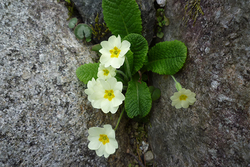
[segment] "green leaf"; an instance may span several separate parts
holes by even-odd
[[[131,33],[134,33],[141,34],[142,30],[142,25],[141,14],[138,6],[135,0],[102,0],[102,6],[103,10],[104,20],[107,26],[112,33],[113,34],[117,36],[119,34],[122,38]]]
[[[91,40],[91,38],[86,38],[86,42],[90,42]]]
[[[86,24],[78,24],[75,28],[74,33],[78,39],[83,39],[85,36],[86,40],[87,40],[91,39],[92,31],[90,27]]]
[[[165,27],[166,26],[170,25],[169,24],[169,19],[164,16]]]
[[[159,88],[156,88],[152,86],[149,86],[149,88],[151,95],[152,101],[154,101],[160,98],[161,94],[161,92]]]
[[[150,95],[149,89],[146,83],[142,81],[140,83],[136,80],[131,80],[128,84],[127,93],[126,91],[125,98],[125,109],[127,113],[128,117],[132,118],[136,116],[144,117],[150,112],[152,104],[151,93]]]
[[[69,22],[68,26],[70,27],[68,28],[74,28],[78,20],[76,19],[78,18],[72,18]]]
[[[128,35],[123,39],[128,41],[132,44],[131,45],[130,49],[133,53],[134,58],[133,63],[133,67],[134,65],[132,72],[131,70],[132,75],[136,73],[136,72],[142,68],[144,62],[147,55],[148,49],[148,45],[147,41],[143,36],[138,34],[133,33]]]
[[[80,66],[80,67],[77,68],[76,73],[77,76],[79,80],[85,83],[85,84],[94,77],[96,79],[97,79],[97,75],[98,71],[99,63],[88,63],[90,64],[85,64]]]
[[[103,47],[99,44],[95,44],[97,45],[93,45],[91,49],[93,51],[99,52],[99,50]]]
[[[158,16],[157,19],[158,23],[159,22],[162,20],[162,16]]]
[[[158,32],[157,35],[158,38],[163,38],[164,34],[163,32]]]
[[[187,48],[184,43],[176,40],[174,41],[167,41],[159,43],[158,43],[153,47],[150,50],[148,54],[147,70],[163,75],[172,75],[178,72],[183,66],[186,60],[187,54]]]

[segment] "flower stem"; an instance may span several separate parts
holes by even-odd
[[[124,76],[125,81],[128,82],[128,78],[126,74],[122,71],[120,70],[116,70],[116,72],[122,75],[123,76]]]
[[[180,83],[176,81],[175,77],[172,75],[171,76],[175,82],[176,83],[175,86],[178,92],[179,91],[183,88],[182,87]]]
[[[114,130],[116,130],[117,129],[123,114],[125,109],[125,107],[123,107],[122,111],[119,117],[118,121]]]
[[[125,55],[125,63],[127,68],[127,72],[129,76],[130,80],[132,77],[129,64],[127,57]]]

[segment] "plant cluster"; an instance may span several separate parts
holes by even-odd
[[[76,18],[72,18],[69,22],[68,26],[70,27],[68,28],[74,28],[74,33],[77,39],[81,40],[85,39],[88,42],[90,42],[92,37],[92,30],[88,25],[83,23],[77,24],[78,23],[78,19]]]
[[[92,32],[94,36],[94,38],[98,39],[99,40],[101,39],[109,33],[109,30],[105,23],[99,23],[99,15],[98,13],[95,19],[95,24],[94,26],[90,25],[92,30]]]
[[[158,8],[156,12],[157,28],[157,34],[156,34],[158,38],[162,38],[164,36],[164,32],[163,34],[162,30],[164,26],[168,26],[169,24],[169,20],[164,14],[164,10],[163,8],[159,8],[159,10]]]
[[[191,105],[196,101],[194,93],[187,89],[182,88],[172,75],[178,72],[183,66],[186,60],[187,54],[187,47],[180,41],[167,41],[158,43],[153,47],[149,49],[147,41],[141,34],[142,30],[142,26],[141,13],[135,0],[124,0],[120,1],[114,0],[102,0],[103,15],[107,26],[113,35],[106,41],[102,41],[96,50],[101,54],[100,59],[98,63],[91,63],[82,65],[76,69],[76,74],[78,79],[88,85],[85,91],[91,104],[95,108],[100,109],[105,113],[110,113],[115,114],[121,106],[122,111],[114,131],[110,125],[106,125],[102,128],[98,127],[93,127],[89,129],[89,138],[90,142],[88,146],[90,150],[95,150],[97,155],[107,157],[115,152],[118,146],[115,136],[115,132],[125,111],[129,118],[142,118],[148,115],[151,109],[153,100],[157,100],[160,96],[160,90],[152,86],[148,86],[146,82],[145,72],[150,71],[163,75],[171,75],[176,83],[176,89],[179,91],[171,97],[172,105],[178,108],[186,108]],[[86,39],[86,32],[83,30]]]

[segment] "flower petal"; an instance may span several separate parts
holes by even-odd
[[[123,102],[121,101],[125,100],[125,96],[120,92],[118,91],[116,91],[114,92],[115,98],[112,99],[112,105],[114,106],[118,106]]]
[[[116,150],[118,148],[118,144],[117,140],[116,140],[113,138],[111,138],[110,141],[110,145],[112,145]]]
[[[90,127],[88,131],[89,135],[90,136],[98,136],[104,132],[103,128],[97,127],[91,127],[91,129]]]
[[[113,127],[109,124],[104,124],[106,125],[103,125],[105,131],[105,135],[107,132],[114,131],[112,128]]]
[[[118,82],[115,83],[117,84],[114,84],[113,88],[114,86],[114,90],[115,89],[120,91],[121,92],[123,87],[123,83],[118,81]]]
[[[190,104],[192,104],[197,100],[193,97],[191,97],[187,99]]]
[[[112,47],[112,50],[116,45],[117,41],[117,37],[114,35],[113,35],[109,37],[108,41]]]
[[[105,152],[104,153],[104,157],[107,158],[108,158],[110,154],[109,154]]]
[[[104,99],[99,99],[97,100],[92,100],[91,103],[94,108],[100,109],[101,108],[101,104],[103,100]]]
[[[106,129],[106,133],[109,139],[115,139],[115,131],[112,129],[108,131]]]
[[[100,145],[99,149],[96,150],[96,154],[99,156],[102,156],[105,152],[105,145],[101,144],[101,147]]]
[[[115,68],[119,68],[124,64],[125,58],[125,56],[121,56],[123,57],[119,56],[119,58],[115,59],[115,61],[114,61],[117,65],[117,67]],[[118,65],[119,65],[119,66],[118,67]]]
[[[104,63],[105,68],[106,67],[110,66],[109,59],[110,61],[110,56],[104,55],[103,54],[100,58],[100,61],[103,65]]]
[[[174,105],[176,109],[180,109],[182,107],[181,104],[182,103],[178,103]]]
[[[121,45],[121,49],[120,47],[121,50],[120,55],[125,55],[128,51],[129,49],[130,51],[130,43],[128,41],[124,40]]]
[[[102,51],[103,53],[103,50],[109,51],[109,50],[113,49],[114,46],[112,45],[113,44],[108,41],[103,41],[99,44],[102,46],[102,49],[99,50],[99,52],[103,54]]]
[[[88,148],[91,150],[96,150],[100,148],[102,144],[100,141],[92,141],[88,144]]]
[[[103,100],[101,104],[101,108],[104,113],[108,113],[110,110],[110,101],[108,99],[104,99],[106,100]]]
[[[110,79],[112,80],[113,76],[112,78],[110,78],[106,81],[102,79],[100,79],[100,82],[103,88],[103,94],[104,92],[103,97],[105,93],[104,94],[105,90],[109,90],[112,89],[109,83]]]
[[[117,111],[119,107],[120,106],[115,106],[117,107],[110,107],[110,112],[113,114],[115,114]]]
[[[105,152],[107,152],[108,154],[112,154],[116,151],[115,150],[114,146],[110,143],[112,139],[111,139],[109,143],[105,144]]]
[[[181,102],[181,106],[184,108],[188,108],[189,106],[189,102],[185,100],[182,100]]]

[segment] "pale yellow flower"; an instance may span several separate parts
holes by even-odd
[[[98,78],[101,78],[107,80],[108,78],[115,77],[116,73],[115,71],[117,70],[111,66],[107,67],[106,67],[102,64],[100,64],[98,69],[98,73],[97,74]]]
[[[114,68],[120,68],[123,64],[125,60],[125,55],[130,49],[130,44],[129,42],[125,40],[121,42],[121,38],[118,34],[118,37],[114,36],[109,37],[108,41],[104,41],[100,43],[102,47],[103,48],[98,51],[102,54],[100,58],[100,62],[106,67],[112,66]]]
[[[104,128],[95,127],[91,127],[88,131],[89,134],[88,139],[91,142],[88,144],[88,148],[92,150],[95,150],[97,155],[100,156],[104,155],[105,158],[108,158],[110,154],[113,154],[118,147],[118,144],[115,138],[115,131],[113,130],[111,125],[107,124],[108,125],[104,125]]]
[[[100,109],[105,113],[111,112],[112,114],[116,113],[119,107],[125,99],[125,97],[122,93],[122,90],[123,86],[122,82],[117,82],[116,78],[112,77],[113,78],[109,78],[106,80],[98,78],[95,82],[94,78],[93,80],[88,82],[88,89],[85,90],[85,92],[88,96],[88,99],[91,103],[94,108]]]
[[[172,106],[175,106],[176,109],[179,109],[183,107],[184,108],[188,108],[190,104],[191,105],[196,101],[196,97],[195,99],[196,94],[192,92],[188,89],[183,88],[177,92],[175,92],[173,96],[172,95],[170,99],[172,100]]]

